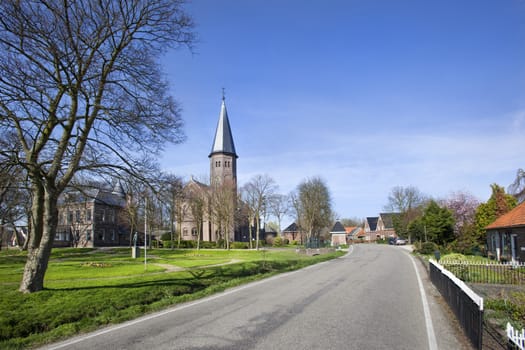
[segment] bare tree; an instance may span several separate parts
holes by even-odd
[[[520,168],[517,172],[516,177],[516,178],[512,184],[508,187],[508,192],[513,195],[517,199],[519,203],[525,201],[525,170],[524,170]]]
[[[364,225],[364,220],[356,217],[351,217],[353,218],[344,218],[340,219],[341,224],[346,227],[350,226],[363,227]]]
[[[27,219],[28,213],[28,206],[30,199],[26,186],[25,175],[21,169],[8,162],[2,162],[0,165],[0,250],[4,240],[7,247],[9,243],[7,237],[5,228],[8,227],[13,234],[18,246],[20,246],[16,232],[16,227],[19,220]]]
[[[256,199],[255,192],[252,188],[252,183],[248,183],[241,187],[240,192],[240,198],[242,203],[243,211],[245,211],[248,219],[249,248],[253,250],[253,245],[252,241],[254,237],[253,236],[253,227],[255,220]]]
[[[182,203],[184,199],[183,190],[183,182],[181,178],[175,175],[171,174],[165,174],[162,183],[162,187],[161,194],[165,205],[167,209],[169,220],[169,225],[171,236],[171,248],[174,249],[175,233],[176,229],[175,222],[179,220],[178,216],[178,212],[182,207]],[[180,229],[178,232],[178,238],[180,242]],[[182,225],[182,216],[179,221]]]
[[[0,3],[0,49],[3,53],[0,58],[0,131],[14,132],[22,149],[1,149],[2,154],[17,153],[18,165],[26,170],[30,183],[32,196],[31,231],[27,261],[19,291],[28,293],[41,290],[57,226],[57,200],[76,173],[116,169],[142,178],[148,164],[145,160],[155,154],[168,142],[183,142],[182,123],[179,107],[168,93],[168,84],[162,78],[158,58],[167,48],[191,44],[194,39],[191,21],[183,10],[182,1],[162,0],[110,0],[34,1],[4,0]]]
[[[233,237],[234,233],[234,217],[237,206],[236,184],[231,180],[226,179],[221,183],[215,181],[212,185],[211,194],[210,211],[213,222],[218,226],[218,232],[220,237],[224,239],[226,249],[230,250],[230,241]]]
[[[186,187],[184,196],[186,200],[186,204],[188,207],[188,211],[191,215],[191,217],[197,231],[191,233],[197,235],[197,250],[201,249],[200,248],[200,242],[203,230],[203,224],[207,214],[207,209],[209,205],[209,189],[196,182],[193,182],[192,185]]]
[[[274,216],[277,220],[278,231],[278,235],[281,236],[281,223],[283,218],[290,213],[291,210],[290,205],[290,201],[288,196],[280,194],[275,194],[270,197],[268,203],[269,213]]]
[[[247,183],[243,186],[243,190],[246,201],[245,200],[246,205],[250,206],[256,227],[256,248],[258,251],[259,246],[261,223],[261,216],[264,215],[269,199],[275,193],[277,186],[274,179],[265,174],[266,175],[256,175]]]
[[[395,217],[394,224],[397,235],[408,235],[409,242],[411,242],[411,234],[408,229],[408,225],[415,219],[422,214],[422,205],[427,201],[426,197],[420,192],[418,188],[411,186],[404,187],[400,186],[397,186],[392,189],[388,197],[388,203],[384,209],[393,212],[399,213],[400,215]]]
[[[298,210],[301,216],[301,220],[307,235],[306,239],[307,243],[311,241],[312,238],[319,238],[322,229],[330,225],[333,217],[332,212],[331,197],[328,188],[322,179],[318,177],[313,177],[315,178],[307,179],[300,183],[297,190],[298,194],[298,205],[300,209]]]

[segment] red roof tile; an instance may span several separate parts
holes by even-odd
[[[495,221],[486,227],[486,229],[491,229],[512,227],[521,226],[525,226],[525,201],[512,210],[496,219]]]
[[[346,226],[348,227],[344,227],[346,232],[346,233],[350,233],[357,227],[353,226],[352,227]]]

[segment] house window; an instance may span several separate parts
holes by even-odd
[[[75,215],[76,222],[80,222],[80,210],[76,210]]]
[[[115,231],[116,230],[112,229],[111,234],[111,240],[114,241],[115,241]]]
[[[91,221],[91,209],[87,209],[85,215],[86,213],[86,221],[89,221],[87,222]]]
[[[98,234],[98,240],[103,241],[105,240],[105,230],[103,229],[101,229]]]
[[[192,228],[192,234],[193,236],[197,236],[197,229],[196,228]]]
[[[114,221],[114,213],[113,209],[107,209],[107,221],[113,223]]]
[[[73,222],[73,213],[72,211],[68,211],[68,219],[67,223],[69,224]]]
[[[188,236],[188,230],[189,229],[185,228],[183,230],[183,236]]]

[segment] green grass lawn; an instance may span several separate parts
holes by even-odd
[[[53,249],[45,281],[45,290],[31,294],[21,294],[18,290],[25,262],[25,253],[14,250],[0,252],[0,349],[17,349],[30,347],[54,341],[83,332],[91,331],[105,325],[122,322],[175,304],[199,298],[237,285],[266,277],[278,273],[296,269],[340,256],[344,252],[339,252],[311,257],[296,254],[294,250],[262,250],[258,251],[240,250],[202,250],[198,251],[184,250],[156,249],[148,251],[146,266],[143,257],[132,260],[130,249],[121,248],[108,250],[78,249]]]

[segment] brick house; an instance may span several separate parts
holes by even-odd
[[[386,239],[392,237],[397,237],[394,227],[394,218],[400,214],[396,213],[380,213],[378,219],[376,230],[376,237],[383,239]]]
[[[340,245],[344,245],[347,244],[347,233],[344,227],[341,223],[340,221],[336,221],[330,232],[331,238],[331,246],[335,246],[336,247]]]
[[[58,207],[58,225],[54,243],[54,247],[89,247],[112,246],[128,246],[130,241],[129,224],[125,217],[126,195],[119,183],[113,191],[98,189],[89,189],[82,191],[72,191],[66,192],[59,198]]]
[[[377,238],[376,232],[377,228],[377,224],[379,219],[379,217],[367,217],[365,221],[365,224],[364,229],[365,233],[364,240],[367,241],[375,241]]]
[[[393,223],[395,216],[400,214],[394,213],[381,213],[376,217],[367,217],[365,221],[365,225],[364,230],[366,235],[365,240],[370,241],[374,241],[378,239],[386,239],[392,237],[397,237],[394,227]]]
[[[305,234],[303,231],[299,229],[298,225],[294,222],[291,224],[282,231],[282,236],[290,242],[294,241],[300,244],[304,244],[304,240]]]
[[[525,201],[509,212],[499,217],[492,223],[486,227],[487,237],[487,251],[489,256],[498,260],[525,262]]]

